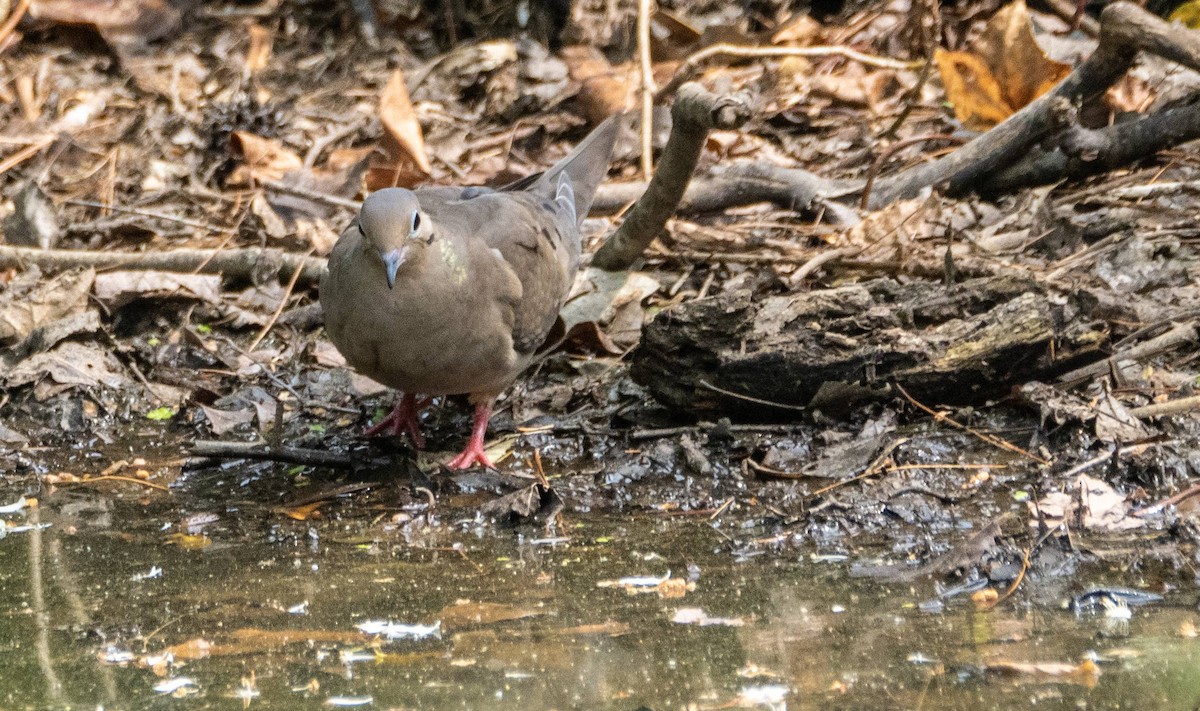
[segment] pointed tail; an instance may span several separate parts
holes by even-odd
[[[576,225],[580,224],[587,216],[599,185],[607,174],[612,152],[623,123],[624,114],[617,114],[603,121],[566,156],[531,182],[524,189],[560,202],[567,200],[574,211]]]

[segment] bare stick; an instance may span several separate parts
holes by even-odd
[[[13,32],[32,4],[32,0],[21,0],[17,6],[13,10],[0,28],[0,46],[4,43]]]
[[[657,171],[646,190],[615,233],[603,244],[593,258],[593,266],[612,271],[625,269],[640,257],[674,212],[684,194],[695,168],[709,130],[713,128],[731,129],[739,127],[750,117],[749,99],[739,95],[720,97],[710,93],[698,84],[690,83],[681,87],[672,109],[673,127]]]
[[[214,441],[197,441],[192,443],[190,452],[193,456],[228,459],[244,459],[273,461],[303,465],[347,469],[353,467],[353,459],[348,455],[340,454],[324,450],[288,447],[273,447],[259,443]]]
[[[0,245],[0,268],[19,268],[32,263],[43,269],[56,270],[88,266],[100,269],[129,269],[220,274],[228,278],[246,279],[264,269],[271,269],[281,280],[288,279],[298,268],[301,281],[307,284],[317,282],[325,268],[326,259],[289,253],[276,249],[251,248],[227,250],[181,249],[158,252],[136,252],[69,250],[44,250],[38,248]]]
[[[119,212],[154,219],[170,222],[217,233],[228,232],[232,228],[228,228],[153,211],[139,209],[99,202],[83,200],[67,199],[64,204],[96,208],[107,211]]]
[[[920,67],[920,62],[899,61],[862,53],[847,47],[836,46],[794,47],[759,47],[720,43],[701,50],[690,56],[679,68],[673,78],[656,93],[655,100],[659,101],[673,93],[694,75],[698,69],[709,61],[718,58],[763,58],[840,56],[873,67],[893,69],[906,69]]]
[[[1072,384],[1111,371],[1113,363],[1125,360],[1137,360],[1159,354],[1185,343],[1193,343],[1198,339],[1197,322],[1192,321],[1177,325],[1165,333],[1126,349],[1121,350],[1104,359],[1059,376],[1058,381],[1064,384]]]
[[[1200,38],[1186,28],[1171,25],[1129,2],[1116,2],[1107,6],[1101,16],[1100,40],[1095,51],[1054,88],[992,129],[956,151],[936,161],[918,166],[879,183],[871,197],[870,207],[879,208],[895,200],[913,197],[926,187],[945,184],[950,193],[966,191],[984,182],[992,175],[1023,157],[1026,148],[1063,127],[1071,107],[1106,90],[1130,69],[1138,51],[1145,51],[1194,69],[1200,68]]]
[[[287,194],[338,207],[342,207],[357,211],[361,206],[360,202],[294,185],[290,185],[278,180],[266,179],[257,179],[258,184],[274,192]]]
[[[1130,409],[1129,414],[1138,418],[1154,417],[1185,413],[1200,409],[1200,396],[1191,396]]]

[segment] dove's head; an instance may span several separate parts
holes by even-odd
[[[432,240],[432,225],[426,214],[422,211],[416,194],[409,190],[400,188],[386,188],[370,194],[363,203],[358,219],[358,228],[362,233],[366,250],[380,259],[389,288],[393,287],[397,273],[404,265],[412,262]]]

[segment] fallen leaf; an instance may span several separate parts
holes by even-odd
[[[175,298],[187,300],[197,300],[215,304],[220,302],[221,275],[181,273],[154,271],[131,271],[104,272],[96,276],[93,286],[94,296],[109,309],[116,310],[138,299],[156,299]]]
[[[165,421],[170,419],[175,416],[176,411],[172,407],[162,406],[154,409],[146,413],[146,418],[155,421]]]
[[[28,17],[37,23],[45,25],[72,25],[89,26],[97,30],[109,44],[124,44],[146,42],[166,37],[180,31],[182,15],[168,0],[35,0],[28,10]]]
[[[1054,527],[1065,521],[1073,527],[1078,520],[1083,529],[1105,531],[1122,531],[1143,527],[1146,519],[1128,515],[1131,507],[1125,496],[1119,493],[1108,483],[1081,473],[1067,492],[1051,492],[1038,501],[1027,503],[1031,514],[1030,524],[1036,526],[1043,519],[1047,526]]]
[[[50,199],[37,183],[30,181],[13,196],[13,212],[3,219],[3,238],[9,244],[35,247],[46,249],[54,247],[58,242],[61,232],[57,210]]]
[[[573,45],[562,49],[562,55],[567,65],[571,79],[581,86],[576,99],[589,122],[595,124],[632,106],[634,91],[637,85],[633,78],[633,64],[628,63],[615,67],[594,47],[583,45]]]
[[[210,429],[214,435],[221,436],[243,424],[253,421],[255,414],[253,410],[226,410],[200,405],[201,409],[204,413]]]
[[[95,276],[95,270],[90,269],[64,272],[49,278],[43,278],[39,270],[32,269],[24,273],[10,284],[0,297],[0,346],[14,346],[24,340],[33,330],[70,314],[84,310]]]
[[[1142,440],[1151,436],[1151,431],[1149,427],[1131,414],[1125,406],[1110,392],[1105,392],[1095,407],[1096,422],[1095,426],[1097,438],[1105,442],[1118,443],[1127,443]]]
[[[265,68],[272,52],[273,34],[269,29],[259,24],[250,24],[247,29],[249,37],[249,47],[247,51],[244,66],[247,73],[253,74]]]
[[[288,172],[302,170],[303,164],[301,157],[278,141],[260,136],[244,131],[233,131],[230,136],[230,147],[234,154],[241,159],[241,164],[235,168],[226,181],[229,186],[247,186],[258,180],[279,180]]]
[[[73,386],[118,388],[127,381],[121,373],[121,366],[112,354],[94,347],[73,342],[64,342],[52,351],[35,354],[12,368],[3,378],[9,387],[14,387],[38,381],[46,377],[61,385]]]
[[[644,315],[641,303],[660,288],[659,282],[645,272],[611,272],[590,268],[577,275],[571,297],[561,313],[570,339],[579,344],[588,344],[615,355],[621,353],[638,340]],[[606,326],[611,326],[605,334],[595,333]]]
[[[174,545],[184,550],[193,551],[203,550],[211,546],[212,540],[208,536],[201,534],[193,534],[178,532],[168,535],[163,541],[169,545]]]
[[[1070,72],[1071,66],[1048,59],[1034,37],[1030,16],[1024,0],[1016,0],[997,12],[988,23],[980,36],[967,51],[936,50],[935,57],[949,101],[954,105],[956,117],[969,129],[985,130],[999,123],[1053,87]]]
[[[795,46],[809,46],[818,44],[822,41],[824,29],[820,23],[807,13],[800,13],[790,20],[786,22],[772,35],[771,40],[772,44],[783,44]]]
[[[384,143],[384,150],[393,161],[406,157],[425,175],[430,175],[432,168],[426,153],[422,129],[416,117],[414,108],[408,93],[403,72],[397,68],[392,74],[381,95],[379,109],[379,117],[387,138]]]

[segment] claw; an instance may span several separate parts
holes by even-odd
[[[491,402],[476,404],[473,420],[473,425],[471,437],[465,449],[445,465],[448,469],[467,469],[477,465],[494,469],[495,467],[484,451],[484,442],[488,423],[491,413]]]
[[[430,399],[424,399],[418,402],[414,394],[404,394],[391,412],[376,424],[365,431],[363,435],[369,437],[383,434],[395,436],[408,435],[414,446],[417,450],[424,449],[425,439],[421,432],[418,418],[419,410],[429,404]]]

